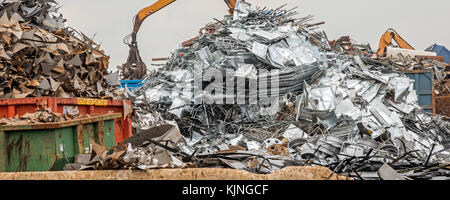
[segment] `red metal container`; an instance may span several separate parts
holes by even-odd
[[[96,99],[74,98],[38,97],[40,98],[32,98],[12,99],[0,100],[0,118],[12,118],[17,115],[20,117],[27,113],[34,113],[37,108],[50,108],[52,112],[64,114],[65,109],[73,108],[78,109],[79,115],[99,115],[115,113],[122,113],[122,116],[127,116],[127,110],[124,106],[124,103],[130,105],[132,104],[127,100],[122,101],[120,100],[106,100]],[[119,119],[115,119],[115,140],[117,144],[132,136],[132,130],[131,119],[128,117]]]

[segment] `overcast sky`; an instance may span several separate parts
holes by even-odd
[[[366,43],[370,43],[373,49],[377,49],[379,39],[386,29],[391,27],[397,30],[401,36],[417,49],[423,50],[435,43],[450,47],[450,1],[444,0],[347,0],[247,0],[254,6],[276,8],[284,3],[288,3],[288,8],[298,6],[299,17],[311,14],[315,16],[315,22],[326,21],[322,28],[326,31],[329,39],[336,39],[344,35],[349,35],[355,40]],[[115,71],[117,65],[121,65],[126,59],[128,55],[128,48],[122,41],[123,37],[132,31],[132,17],[142,8],[150,5],[157,0],[57,0],[63,6],[60,11],[68,21],[66,24],[90,36],[94,36],[95,41],[102,44],[102,48],[111,56],[110,65],[110,70]],[[183,42],[196,36],[199,29],[209,22],[213,22],[213,18],[222,19],[227,12],[227,8],[223,0],[179,0],[145,20],[138,37],[141,55],[148,66],[151,64],[151,58],[166,57]]]

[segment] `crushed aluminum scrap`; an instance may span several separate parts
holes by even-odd
[[[120,96],[124,90],[117,89],[118,81],[117,74],[108,74],[107,71],[109,59],[96,43],[83,34],[64,26],[65,19],[58,12],[57,3],[52,0],[7,0],[0,3],[0,98],[18,98],[47,96],[70,97],[109,98]]]
[[[81,169],[143,169],[173,167],[219,167],[241,169],[257,173],[269,173],[288,166],[326,166],[334,172],[358,179],[449,179],[449,153],[450,124],[439,117],[427,114],[417,104],[417,97],[412,80],[400,73],[381,71],[386,66],[357,56],[351,56],[331,50],[324,33],[312,30],[306,23],[311,17],[292,20],[294,10],[252,8],[247,4],[241,2],[236,9],[233,20],[229,15],[221,22],[222,26],[214,33],[201,36],[192,46],[177,50],[164,68],[148,77],[147,82],[136,94],[135,105],[138,117],[134,124],[138,130],[137,134],[118,146],[114,154],[108,154],[106,149],[94,144],[94,159],[81,165]],[[244,76],[256,78],[251,70],[268,69],[280,69],[280,73],[286,72],[287,77],[280,78],[280,101],[280,108],[269,116],[260,114],[265,111],[259,104],[245,105],[230,104],[220,105],[194,104],[193,100],[187,101],[172,88],[190,87],[188,81],[197,67],[205,69],[219,69],[230,68],[237,72],[250,72]],[[279,56],[269,50],[273,46],[280,51],[293,53]],[[297,41],[290,46],[288,40]],[[267,50],[259,47],[263,44],[267,46]],[[300,78],[291,79],[297,74]]]
[[[285,110],[295,107],[289,103],[295,100],[295,95],[302,92],[304,82],[309,80],[319,69],[322,57],[319,52],[319,47],[311,43],[320,44],[324,49],[327,45],[326,39],[321,32],[315,32],[302,26],[311,18],[301,18],[297,23],[291,17],[295,12],[280,9],[271,11],[264,9],[251,10],[247,5],[241,2],[241,8],[237,9],[234,18],[227,16],[220,23],[215,33],[202,35],[192,46],[176,50],[165,66],[158,71],[147,77],[146,84],[137,91],[135,105],[138,116],[134,126],[145,130],[159,123],[158,122],[172,119],[177,121],[183,134],[190,136],[194,133],[202,135],[210,135],[209,140],[219,139],[221,135],[225,134],[224,130],[230,130],[227,132],[236,135],[243,127],[248,133],[253,132],[257,129],[265,129],[272,132],[278,132],[279,123],[272,120],[282,117],[287,118],[275,112],[269,117],[262,116],[259,112],[265,108],[260,104],[249,104],[240,107],[235,104],[215,105],[197,104],[196,99],[182,92],[176,92],[184,88],[193,88],[194,76],[204,75],[218,71],[224,74],[231,74],[233,85],[237,86],[239,81],[248,82],[254,81],[258,82],[262,77],[276,76],[280,79],[278,95],[284,96]],[[250,102],[248,95],[257,91],[246,83],[245,91],[236,92],[232,95],[227,95],[223,99],[236,101],[241,96],[245,96],[245,101]],[[212,84],[204,80],[204,87]],[[203,99],[210,99],[210,96],[204,96]],[[265,112],[271,112],[268,108]],[[287,23],[292,21],[296,23]]]

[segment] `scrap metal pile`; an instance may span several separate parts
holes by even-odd
[[[18,98],[47,96],[68,97],[110,98],[121,95],[124,91],[117,90],[117,79],[114,74],[108,75],[107,71],[109,59],[96,43],[83,34],[64,26],[65,19],[57,11],[57,3],[52,0],[7,0],[0,3],[0,98]]]
[[[431,58],[420,56],[413,57],[405,55],[399,54],[394,57],[379,57],[370,61],[376,62],[384,68],[392,69],[392,70],[400,72],[405,71],[416,71],[414,70],[423,71],[428,71],[433,72],[434,88],[434,92],[436,96],[448,96],[450,93],[450,82],[448,74],[449,70],[449,65],[445,63],[441,60],[437,60],[437,56],[430,59]]]
[[[248,3],[239,3],[233,17],[227,15],[216,32],[202,36],[190,46],[177,50],[165,66],[148,77],[146,84],[135,93],[135,105],[137,117],[134,122],[137,133],[116,148],[114,154],[108,154],[107,149],[100,147],[94,148],[94,159],[84,163],[79,169],[145,169],[176,167],[212,167],[241,169],[257,173],[269,173],[288,166],[326,166],[334,172],[358,179],[411,179],[450,178],[449,153],[450,124],[439,117],[428,115],[418,105],[417,95],[413,87],[413,80],[379,63],[331,50],[324,32],[318,31],[306,23],[311,20],[311,16],[295,20],[295,9],[253,9]],[[275,74],[279,77],[279,89],[276,93],[279,107],[267,107],[267,102],[262,101],[227,104],[198,102],[197,96],[190,96],[182,89],[195,87],[194,80],[199,72],[203,77],[211,70],[218,70],[232,75],[231,82],[236,82],[242,76],[246,82]],[[245,92],[228,94],[222,99],[235,99],[265,88],[246,85]],[[213,81],[201,81],[202,88],[206,88]],[[202,93],[203,99],[218,100]]]
[[[271,11],[263,9],[252,10],[243,2],[234,17],[228,16],[221,22],[222,26],[213,33],[203,35],[190,46],[176,50],[165,66],[158,71],[148,76],[144,85],[135,92],[136,98],[135,105],[138,116],[134,126],[145,130],[159,123],[161,118],[178,120],[182,125],[183,134],[191,135],[193,131],[204,134],[218,133],[222,129],[238,131],[235,125],[239,120],[241,124],[251,124],[257,122],[276,125],[272,120],[261,116],[259,110],[270,111],[252,101],[248,96],[259,93],[262,88],[251,84],[256,82],[267,85],[275,84],[269,77],[276,77],[280,80],[278,84],[279,91],[272,91],[274,96],[293,96],[289,94],[302,92],[304,81],[308,81],[319,69],[319,62],[321,58],[318,46],[326,48],[328,44],[323,32],[309,33],[310,29],[305,29],[306,22],[311,21],[311,15],[296,21],[292,18],[296,13],[279,8]],[[199,87],[205,88],[209,85],[215,85],[205,77],[218,72],[226,77],[230,77],[223,86],[223,92],[232,87],[235,91],[222,96],[213,96],[206,94],[201,94],[192,98],[189,89],[196,87],[193,79],[204,78]],[[236,102],[244,95],[245,106],[236,106],[236,104],[201,104],[197,99],[209,102],[216,102],[220,100]],[[245,82],[245,86],[239,90],[235,87],[240,87],[239,82]],[[264,83],[260,81],[269,76]]]
[[[450,118],[450,102],[449,104],[450,96],[450,64],[444,62],[443,57],[439,56],[427,56],[413,55],[416,54],[425,54],[436,55],[435,52],[408,50],[388,47],[387,57],[373,56],[374,58],[367,60],[368,62],[380,65],[381,70],[392,70],[397,72],[416,73],[429,73],[428,78],[432,81],[432,85],[433,101],[434,112],[437,114],[444,115]],[[391,48],[392,52],[388,52]]]
[[[433,103],[430,103],[434,113],[450,117],[450,64],[445,61],[444,53],[438,54],[434,51],[440,52],[437,50],[432,50],[439,45],[434,45],[424,51],[406,49],[391,47],[387,47],[387,54],[379,56],[370,50],[370,45],[358,44],[360,43],[354,41],[348,36],[344,36],[336,40],[329,42],[332,49],[346,54],[351,56],[358,55],[363,55],[362,59],[366,62],[379,66],[377,67],[382,71],[393,71],[401,73],[417,74],[426,73],[428,78],[432,81],[431,91],[433,95]],[[445,47],[440,48],[445,49]]]

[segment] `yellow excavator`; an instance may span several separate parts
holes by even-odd
[[[399,35],[394,29],[390,28],[382,35],[380,39],[379,46],[377,53],[378,56],[382,56],[386,53],[387,49],[388,46],[392,46],[392,40],[395,40],[398,46],[399,47],[405,49],[415,50],[412,46]]]
[[[143,22],[146,18],[162,9],[176,1],[177,0],[158,0],[157,2],[148,7],[144,8],[138,12],[134,19],[134,25],[133,32],[124,39],[124,43],[130,47],[129,54],[128,58],[125,64],[124,63],[121,70],[122,74],[124,80],[138,80],[144,78],[147,72],[147,68],[139,54],[137,42],[137,35]],[[231,16],[234,12],[234,9],[238,1],[239,0],[224,0],[229,9],[228,11]],[[130,39],[131,36],[131,42],[128,42]]]

